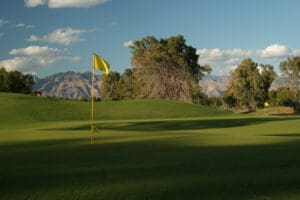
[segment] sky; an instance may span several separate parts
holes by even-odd
[[[294,0],[0,0],[0,66],[4,66],[8,71],[17,70],[26,73],[36,73],[38,77],[44,77],[55,73],[68,71],[85,72],[91,70],[93,53],[99,54],[111,64],[111,70],[122,73],[127,68],[131,68],[131,51],[129,47],[134,41],[150,35],[160,38],[165,38],[178,35],[184,35],[187,44],[197,49],[200,65],[210,64],[213,69],[212,75],[226,75],[237,66],[243,58],[251,57],[255,62],[263,64],[272,64],[277,72],[279,72],[279,64],[289,57],[300,56],[300,27],[299,14],[300,0]]]

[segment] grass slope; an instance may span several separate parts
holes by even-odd
[[[86,115],[89,103],[47,99],[21,95],[7,94],[0,94],[1,107],[0,114],[0,199],[7,200],[29,199],[33,200],[98,199],[213,199],[261,200],[270,199],[300,199],[300,146],[299,117],[259,117],[251,115],[233,115],[208,108],[166,101],[136,101],[102,102],[97,105],[97,112],[106,110],[105,121],[101,114],[97,114],[98,126],[101,132],[95,134],[95,144],[89,145],[89,127]]]
[[[0,120],[3,122],[8,122],[12,119],[18,122],[27,121],[51,121],[68,120],[66,121],[75,120],[90,120],[90,102],[81,102],[77,101],[46,98],[18,94],[0,93],[0,103],[1,107],[0,114]],[[143,119],[166,118],[200,117],[207,117],[230,114],[207,107],[170,101],[152,100],[132,100],[130,101],[118,101],[96,102],[95,105],[95,119],[102,120]]]

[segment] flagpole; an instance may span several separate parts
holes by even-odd
[[[96,129],[94,126],[94,73],[95,69],[97,70],[101,70],[105,72],[106,75],[107,73],[108,75],[109,71],[110,64],[102,58],[96,54],[94,52],[93,57],[92,75],[91,98],[91,122],[90,139],[90,143],[93,144],[93,138],[94,130]]]
[[[91,125],[90,140],[90,144],[93,144],[93,139],[94,123],[94,68],[92,65],[92,80],[91,95]]]

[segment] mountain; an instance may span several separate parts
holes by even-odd
[[[199,84],[202,89],[203,93],[204,93],[209,97],[217,96],[218,97],[223,95],[223,91],[226,90],[227,85],[229,80],[229,77],[227,76],[221,76],[207,75],[209,76],[205,76],[200,80]]]
[[[41,91],[43,96],[48,96],[53,97],[75,99],[90,98],[91,94],[91,72],[82,73],[78,73],[69,71],[70,72],[65,72],[54,74],[50,76],[41,79],[37,78],[35,84],[32,88],[36,91]],[[99,96],[100,82],[100,76],[95,75],[95,81],[94,88],[95,96]]]
[[[50,76],[41,79],[37,78],[35,84],[33,88],[36,91],[41,91],[43,96],[47,96],[60,98],[79,99],[86,98],[86,99],[90,98],[91,84],[91,72],[82,73],[70,72],[65,72],[54,74]],[[209,75],[203,77],[199,84],[201,87],[203,92],[209,97],[215,96],[219,97],[223,95],[223,91],[226,90],[227,85],[229,80],[229,76],[219,76]],[[272,83],[271,89],[275,89],[279,87],[287,86],[287,80],[278,76]],[[101,82],[100,77],[101,76],[95,75],[95,83],[94,88],[95,96],[100,96],[100,86]]]
[[[230,77],[226,76],[218,76],[210,75],[203,77],[201,81],[200,79],[199,85],[201,86],[202,90],[208,97],[212,97],[215,96],[219,97],[223,95],[223,91],[226,90],[228,83]],[[288,85],[288,80],[285,78],[281,77],[277,77],[273,82],[270,88],[271,91],[280,87],[287,87]]]

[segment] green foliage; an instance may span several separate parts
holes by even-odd
[[[261,64],[259,67],[260,72],[260,76],[258,78],[260,83],[258,88],[256,88],[257,93],[257,97],[256,98],[258,102],[258,106],[261,107],[263,107],[264,103],[265,102],[269,99],[268,95],[269,89],[270,88],[273,81],[276,77],[276,73],[274,72],[273,67],[272,65],[265,65]]]
[[[300,57],[296,56],[298,57],[287,58],[289,59],[280,63],[280,68],[283,75],[284,75],[289,79],[290,83],[290,87],[293,92],[294,97],[295,101],[294,109],[295,111],[299,110],[300,112],[300,94],[299,90],[300,86]]]
[[[287,58],[289,59],[280,63],[280,67],[282,74],[289,78],[291,85],[292,88],[299,88],[300,74],[300,57],[294,57],[290,58]]]
[[[22,93],[27,94],[31,93],[33,84],[34,84],[33,77],[30,75],[25,75],[18,71],[14,71],[8,72],[3,68],[0,68],[0,92],[5,92]]]
[[[222,97],[210,97],[209,99],[208,97],[209,106],[213,107],[214,108],[219,108],[223,105],[223,101]]]
[[[118,85],[120,94],[120,98],[123,99],[134,99],[136,96],[136,92],[138,91],[136,87],[136,83],[133,74],[133,70],[131,69],[126,69],[120,78],[119,81]]]
[[[232,91],[228,90],[226,91],[224,91],[223,96],[223,100],[224,102],[227,106],[226,110],[232,110],[233,107],[237,106],[237,100],[234,95]]]
[[[271,65],[259,65],[251,60],[252,59],[248,58],[244,59],[231,76],[227,91],[225,93],[224,101],[229,103],[230,106],[232,106],[236,103],[239,107],[243,108],[248,111],[255,109],[258,107],[263,107],[264,103],[268,98],[268,91],[276,75]]]
[[[270,99],[271,101],[271,105],[280,106],[286,106],[295,107],[297,103],[297,99],[295,97],[294,92],[293,90],[289,88],[283,87],[284,88],[279,88],[275,91],[273,90],[269,92]]]
[[[115,72],[111,71],[108,75],[104,74],[102,75],[101,80],[102,80],[101,85],[101,99],[106,100],[119,100],[121,99],[120,92],[119,82],[120,80],[120,74],[117,72]]]
[[[187,102],[192,102],[195,90],[199,90],[198,81],[204,74],[210,72],[211,68],[208,66],[200,66],[198,63],[198,56],[196,53],[196,49],[190,46],[186,45],[184,37],[179,35],[179,36],[167,38],[157,39],[153,36],[149,36],[144,38],[139,41],[136,41],[132,47],[132,63],[134,67],[134,76],[137,80],[141,89],[139,96],[142,98],[146,98],[169,99]]]

